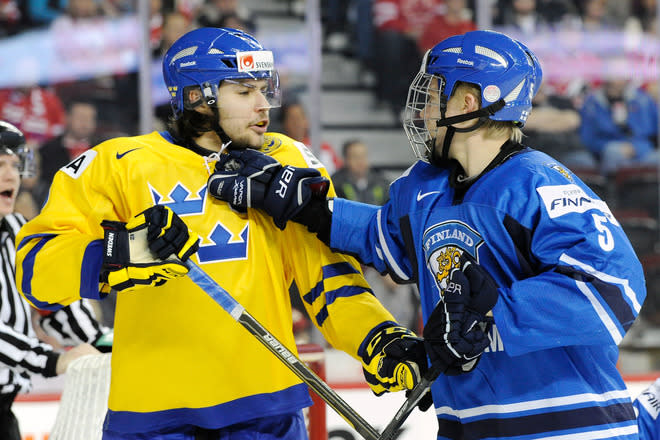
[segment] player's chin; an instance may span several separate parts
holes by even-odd
[[[229,148],[238,149],[248,148],[253,149],[260,149],[264,142],[264,135],[260,135],[256,133],[250,133],[246,135],[239,138],[232,139],[232,143],[230,144]]]

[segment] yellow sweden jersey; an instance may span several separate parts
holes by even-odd
[[[379,324],[394,318],[376,301],[353,258],[332,252],[301,225],[290,223],[284,231],[277,229],[270,218],[255,209],[241,215],[206,193],[206,182],[214,164],[191,150],[175,145],[167,133],[153,133],[142,136],[111,139],[84,153],[56,174],[48,201],[41,214],[26,224],[17,237],[17,283],[24,296],[35,306],[48,309],[66,305],[82,297],[99,298],[99,280],[104,235],[100,224],[103,219],[127,222],[132,217],[156,203],[171,207],[202,239],[200,249],[193,259],[255,317],[291,350],[295,351],[288,289],[294,280],[316,325],[333,346],[357,357],[358,348],[369,331]],[[179,277],[159,287],[144,288],[131,293],[119,293],[116,312],[110,397],[106,428],[119,432],[137,432],[187,424],[212,428],[298,409],[311,404],[306,386],[250,334],[187,277]],[[262,150],[282,163],[319,168],[326,177],[327,172],[305,146],[279,134],[269,133]]]

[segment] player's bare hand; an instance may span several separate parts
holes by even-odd
[[[61,354],[57,361],[56,368],[56,374],[59,375],[65,373],[70,363],[74,360],[78,358],[83,356],[88,355],[100,354],[101,352],[89,344],[85,343],[74,347],[66,351]]]

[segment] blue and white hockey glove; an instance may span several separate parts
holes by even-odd
[[[372,331],[373,336],[368,336],[369,341],[360,348],[359,354],[362,359],[363,371],[366,380],[373,392],[378,396],[386,392],[393,392],[412,388],[419,382],[427,367],[427,360],[423,340],[408,329],[400,326],[391,325]]]
[[[452,270],[446,287],[443,291],[443,299],[438,303],[425,324],[423,333],[426,349],[432,365],[439,365],[445,367],[444,374],[455,375],[470,371],[475,367],[483,351],[491,343],[488,336],[493,320],[485,315],[495,306],[498,296],[498,288],[491,276],[480,266],[464,254],[461,258],[459,267]]]
[[[136,216],[128,223],[104,220],[101,224],[104,230],[104,253],[101,280],[114,289],[120,291],[128,291],[145,286],[158,286],[170,279],[187,274],[188,268],[182,263],[198,250],[199,236],[188,228],[182,220],[169,208],[158,205],[148,209]]]
[[[283,166],[274,159],[258,151],[249,149],[231,150],[221,156],[215,166],[215,170],[208,180],[208,189],[210,194],[218,199],[226,201],[234,208],[243,211],[248,207],[262,209],[273,218],[277,228],[284,229],[287,222],[297,216],[311,200],[313,196],[324,199],[329,187],[329,180],[321,176],[318,170],[311,168],[299,168],[287,165]]]

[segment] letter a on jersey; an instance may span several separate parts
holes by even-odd
[[[60,169],[62,171],[71,177],[77,179],[85,169],[86,169],[97,154],[97,152],[93,150],[87,150],[79,156],[66,165]]]

